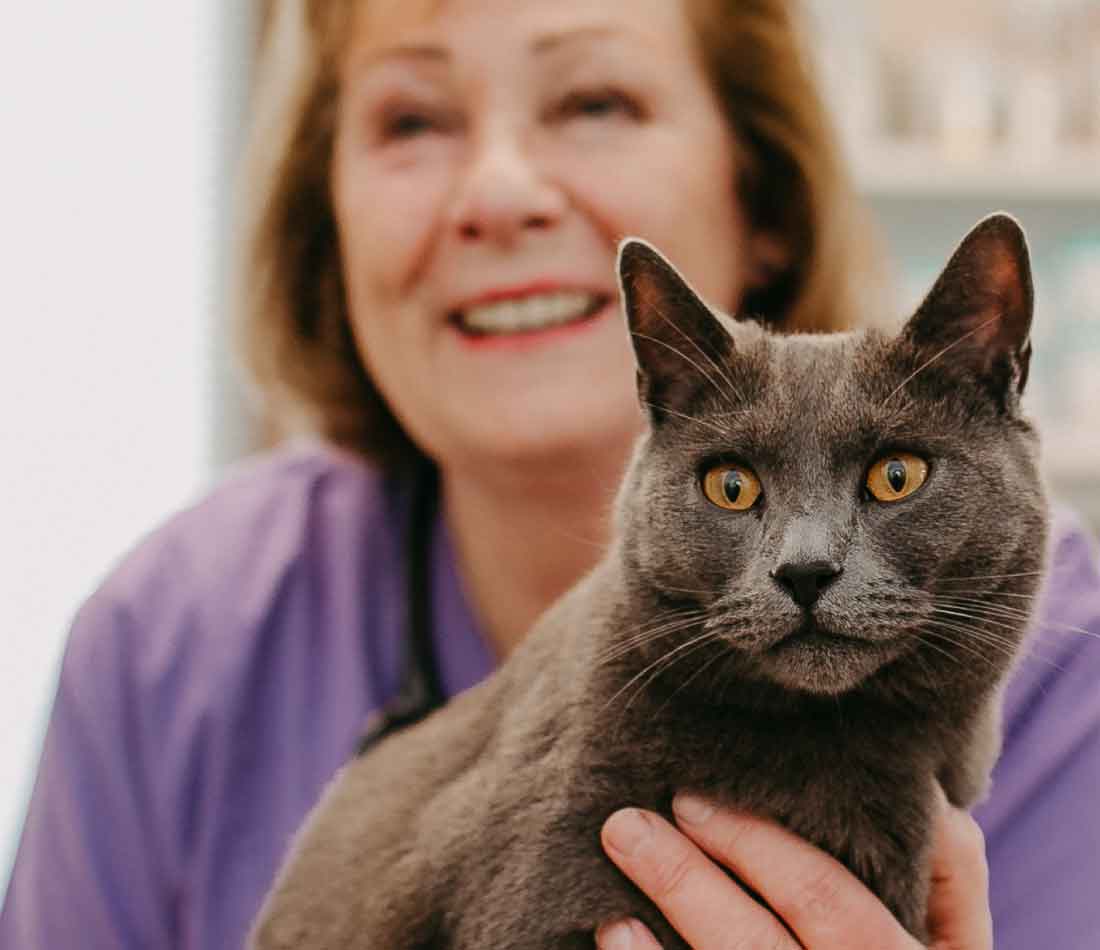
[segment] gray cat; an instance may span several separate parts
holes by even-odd
[[[894,339],[873,331],[787,338],[712,312],[653,248],[634,240],[620,247],[620,281],[648,420],[618,498],[616,539],[603,562],[551,608],[499,672],[420,724],[387,740],[338,774],[299,836],[253,931],[256,950],[591,948],[596,925],[627,914],[643,919],[667,948],[686,946],[647,899],[605,857],[598,838],[603,821],[620,806],[641,806],[669,815],[673,792],[683,789],[776,820],[837,857],[872,888],[912,934],[924,940],[930,830],[936,779],[954,804],[970,806],[984,794],[999,744],[998,711],[1001,686],[1026,632],[1019,605],[1032,602],[1042,567],[1048,513],[1036,467],[1036,435],[1019,408],[1029,363],[1032,290],[1026,241],[1014,219],[996,214],[968,234],[916,314]]]

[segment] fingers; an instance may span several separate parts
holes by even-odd
[[[708,853],[759,894],[794,933],[805,948],[835,948],[852,946],[852,935],[859,935],[859,945],[884,950],[917,950],[918,943],[905,931],[884,904],[840,862],[778,825],[750,816],[716,809],[690,796],[678,796],[673,805],[680,827]]]
[[[621,870],[650,897],[675,929],[695,950],[719,950],[723,948],[766,948],[770,950],[797,950],[798,946],[778,920],[749,896],[683,834],[661,817],[638,809],[624,809],[612,815],[604,825],[602,836],[605,851]],[[620,945],[634,947],[650,947],[645,942]],[[605,940],[619,934],[601,930]]]
[[[647,928],[637,920],[630,919],[618,922],[599,928],[596,934],[596,943],[598,950],[662,950],[661,945]]]
[[[934,832],[932,863],[932,887],[929,903],[929,929],[937,947],[971,950],[990,950],[993,946],[992,921],[988,899],[988,873],[983,834],[974,819],[965,812],[948,806],[945,801]]]

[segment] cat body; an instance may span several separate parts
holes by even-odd
[[[779,822],[840,859],[880,897],[909,931],[922,940],[930,874],[928,859],[937,780],[953,803],[967,807],[983,795],[999,744],[998,713],[1002,684],[1023,637],[1042,566],[1047,511],[1035,465],[1035,434],[1017,410],[1027,371],[1031,294],[1023,235],[1001,215],[981,223],[964,242],[920,311],[897,339],[873,332],[784,338],[711,312],[652,249],[635,241],[620,252],[623,295],[639,364],[639,388],[651,417],[618,496],[616,541],[600,565],[550,609],[497,673],[418,725],[392,737],[339,772],[303,829],[253,932],[256,949],[589,948],[597,925],[629,914],[645,921],[665,947],[686,947],[649,900],[611,864],[600,847],[600,828],[611,812],[630,804],[670,815],[673,793],[684,790]]]

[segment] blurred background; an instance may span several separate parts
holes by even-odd
[[[260,1],[189,0],[187,4],[150,4],[142,0],[40,0],[8,14],[0,44],[4,149],[0,165],[0,271],[4,295],[0,352],[0,829],[0,892],[4,889],[31,783],[67,627],[74,611],[121,555],[157,522],[193,498],[260,440],[231,369],[226,307],[234,164],[241,142]],[[966,229],[991,210],[1006,209],[1020,218],[1031,238],[1038,298],[1030,406],[1043,425],[1046,473],[1055,493],[1100,525],[1100,0],[926,0],[917,6],[897,0],[811,0],[809,35],[853,169],[888,241],[899,287],[899,312],[916,304]]]

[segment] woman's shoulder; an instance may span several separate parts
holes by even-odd
[[[125,653],[129,667],[141,663],[150,674],[216,656],[225,664],[255,651],[254,640],[283,623],[287,613],[308,599],[315,609],[316,635],[322,636],[325,619],[360,607],[358,589],[368,589],[394,562],[400,534],[395,523],[399,502],[384,478],[366,462],[336,448],[316,443],[296,443],[248,459],[232,467],[207,494],[154,529],[125,555],[79,612],[69,643],[69,654]]]
[[[1048,575],[1041,603],[1045,613],[1059,614],[1063,612],[1090,617],[1100,613],[1100,550],[1095,533],[1074,510],[1060,505],[1054,512],[1049,549]]]
[[[1006,693],[1003,752],[994,770],[991,795],[975,812],[987,835],[993,915],[1006,946],[1036,946],[1049,937],[1052,914],[1057,913],[1062,936],[1075,935],[1066,946],[1087,946],[1097,927],[1096,903],[1091,897],[1100,867],[1100,827],[1095,808],[1096,790],[1100,777],[1100,623],[1100,560],[1094,536],[1078,516],[1067,510],[1057,510],[1050,540],[1048,570],[1034,616],[1033,630]]]
[[[1055,512],[1049,544],[1048,570],[1033,616],[1033,626],[1005,695],[1005,747],[994,788],[1015,792],[1021,802],[1034,792],[1038,783],[1046,782],[1060,772],[1067,774],[1068,761],[1081,756],[1092,758],[1100,756],[1100,692],[1095,687],[1100,678],[1100,558],[1093,533],[1075,513],[1065,508]],[[1099,757],[1092,770],[1100,766]]]
[[[1011,728],[1020,728],[1038,708],[1047,708],[1058,696],[1071,705],[1075,700],[1070,695],[1076,685],[1091,693],[1093,686],[1087,682],[1080,682],[1082,675],[1093,682],[1100,673],[1100,555],[1093,532],[1074,511],[1061,507],[1055,509],[1048,545],[1047,571],[1032,616],[1032,631],[1027,641],[1007,696]],[[1017,609],[1024,605],[1012,604],[1003,609]]]
[[[246,592],[248,579],[259,573],[276,571],[324,553],[326,548],[359,540],[384,543],[392,532],[386,531],[393,514],[384,478],[366,462],[334,447],[318,443],[295,443],[245,459],[230,468],[206,494],[156,527],[123,558],[105,585],[114,596],[127,600],[139,595],[157,575],[164,574],[177,583],[188,581]]]

